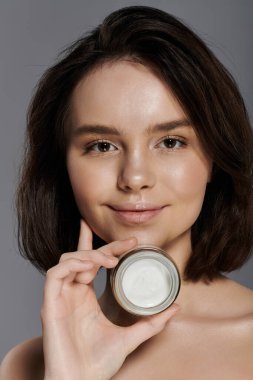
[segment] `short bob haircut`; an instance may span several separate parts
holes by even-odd
[[[67,145],[66,128],[71,111],[70,100],[74,88],[83,77],[105,63],[123,60],[140,63],[151,69],[173,92],[194,128],[207,154],[213,161],[213,169],[211,182],[207,184],[206,192],[201,212],[192,227],[192,253],[185,268],[184,279],[188,281],[203,279],[209,283],[222,272],[229,272],[242,266],[250,256],[253,243],[253,135],[246,109],[236,84],[232,77],[201,39],[191,30],[175,17],[159,9],[145,6],[128,6],[115,11],[106,17],[103,22],[62,52],[55,64],[46,71],[39,82],[28,109],[26,142],[16,197],[16,202],[18,221],[18,243],[21,254],[28,259],[42,272],[57,264],[62,253],[76,250],[80,223],[80,214],[74,199],[65,163]],[[97,248],[104,243],[98,236],[94,236],[94,247]]]

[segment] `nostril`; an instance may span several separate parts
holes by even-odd
[[[143,189],[147,189],[153,187],[155,183],[155,176],[147,167],[142,170],[138,170],[138,173],[134,170],[128,167],[129,168],[124,168],[124,169],[121,173],[118,178],[118,187],[123,190],[126,191],[139,191]]]

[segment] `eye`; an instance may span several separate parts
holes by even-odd
[[[158,144],[160,145],[164,145],[164,147],[170,150],[178,149],[181,148],[186,145],[185,141],[182,141],[184,140],[178,138],[166,137]]]
[[[89,152],[91,151],[95,152],[104,153],[111,151],[113,151],[117,148],[109,142],[107,141],[103,141],[104,140],[100,141],[94,142],[85,147],[85,152]]]

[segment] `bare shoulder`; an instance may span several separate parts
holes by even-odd
[[[231,320],[237,322],[242,338],[244,335],[250,346],[253,354],[253,290],[246,287],[230,279],[226,279],[226,283],[224,288],[223,299],[224,302],[223,307],[226,312],[230,314]]]
[[[228,282],[231,297],[233,295],[232,299],[235,303],[240,308],[243,313],[253,316],[253,290],[246,287],[234,281],[229,279]]]
[[[42,343],[42,337],[35,337],[35,338],[25,341],[12,348],[6,355],[3,360],[1,366],[1,372],[0,380],[40,380],[44,378],[43,348]]]
[[[236,340],[237,344],[238,352],[243,358],[244,363],[242,371],[245,371],[245,378],[247,378],[246,373],[250,378],[252,377],[253,365],[252,359],[253,355],[253,291],[250,289],[237,283],[238,282],[231,281],[231,288],[232,292],[230,294],[232,299],[236,305],[235,310],[237,310],[238,316],[236,324],[235,322],[234,336]],[[232,293],[233,291],[234,298],[232,298]]]
[[[201,293],[201,297],[209,301],[201,303],[201,310],[198,312],[204,314],[204,316],[211,317],[213,321],[223,321],[227,323],[236,324],[241,329],[244,325],[243,331],[248,330],[248,333],[253,335],[253,290],[248,288],[241,284],[229,278],[222,276],[220,279],[216,280],[208,286],[202,287],[203,293]]]

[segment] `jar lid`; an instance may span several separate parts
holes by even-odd
[[[159,248],[152,246],[139,246],[122,255],[116,267],[112,269],[110,276],[111,285],[113,293],[117,301],[124,309],[133,314],[138,315],[150,315],[158,313],[164,310],[172,304],[178,295],[180,287],[180,277],[176,266],[172,259],[168,257],[167,253]]]

